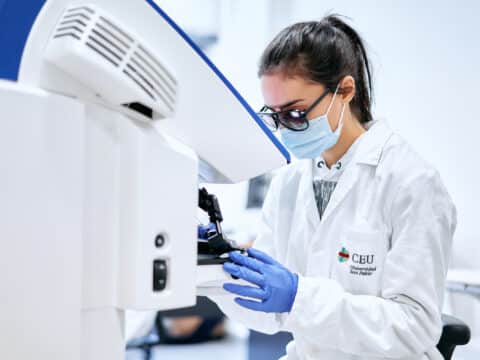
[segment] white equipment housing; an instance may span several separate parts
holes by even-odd
[[[114,0],[81,1],[47,0],[37,17],[25,47],[17,82],[0,80],[0,107],[2,130],[0,134],[0,156],[2,200],[0,204],[0,237],[3,250],[0,254],[2,294],[0,305],[0,359],[20,359],[71,360],[123,359],[125,344],[123,331],[124,311],[128,309],[157,310],[194,305],[198,282],[222,275],[219,267],[199,270],[196,265],[198,176],[208,181],[236,182],[253,177],[288,163],[288,153],[258,121],[252,110],[224,77],[167,15],[153,1],[137,0],[122,1]]]

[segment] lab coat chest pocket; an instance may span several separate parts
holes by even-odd
[[[378,296],[381,292],[381,280],[383,273],[385,260],[388,248],[388,236],[386,231],[380,230],[351,228],[343,234],[340,240],[338,248],[336,252],[336,258],[332,267],[332,278],[337,280],[343,287],[347,291],[353,294],[365,294]]]

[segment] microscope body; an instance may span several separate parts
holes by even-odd
[[[83,1],[50,0],[42,2],[25,40],[16,73],[0,76],[0,158],[2,199],[0,203],[0,281],[2,288],[0,299],[0,358],[24,360],[29,359],[68,360],[123,359],[125,347],[124,313],[127,309],[153,311],[190,306],[195,303],[198,284],[203,281],[197,266],[197,219],[199,173],[204,168],[203,180],[230,182],[241,181],[283,165],[288,161],[284,150],[257,121],[251,109],[233,87],[175,23],[153,1],[135,0],[125,1],[109,0]],[[1,10],[11,19],[22,19],[22,3],[8,0]],[[245,168],[231,165],[255,154],[244,151],[255,147],[263,154]],[[14,31],[5,21],[0,27],[3,36]],[[206,140],[214,130],[218,138],[215,145]],[[250,139],[253,145],[243,145],[238,136]],[[212,115],[212,105],[218,106],[218,115]],[[224,113],[233,114],[226,125]],[[219,266],[207,270],[219,272]]]

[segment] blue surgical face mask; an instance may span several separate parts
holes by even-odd
[[[280,133],[282,141],[287,148],[298,158],[305,159],[314,159],[318,157],[324,152],[334,146],[338,141],[343,125],[343,117],[345,108],[345,104],[343,105],[338,125],[336,130],[332,132],[328,119],[328,114],[335,99],[338,87],[326,112],[327,113],[309,121],[309,127],[303,131],[295,131],[285,128],[280,129]]]

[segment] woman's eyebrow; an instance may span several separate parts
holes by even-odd
[[[293,105],[299,102],[305,100],[303,99],[296,99],[298,100],[293,100],[288,102],[281,105],[274,106],[266,105],[266,107],[273,110],[273,109],[277,108],[282,109],[289,106]]]

